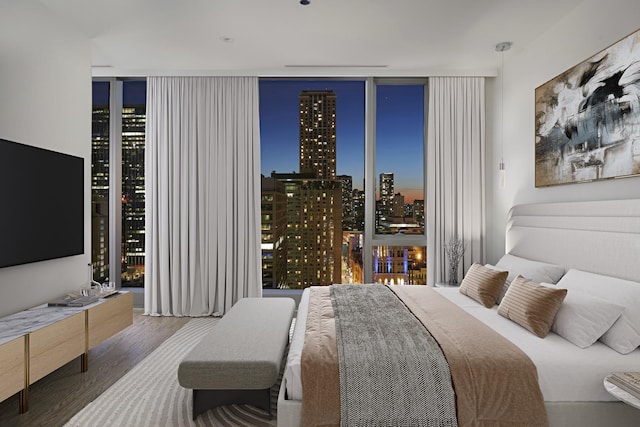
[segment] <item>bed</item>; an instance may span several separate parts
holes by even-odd
[[[569,289],[566,295],[582,295],[590,286],[597,297],[610,297],[609,289],[624,289],[633,295],[635,284],[640,289],[640,265],[637,261],[640,253],[640,200],[604,201],[518,205],[511,209],[507,224],[506,251],[512,262],[507,264],[511,270],[517,270],[521,259],[562,267],[557,286]],[[605,376],[614,371],[640,371],[640,350],[636,348],[623,354],[600,341],[582,348],[567,339],[576,330],[574,322],[569,324],[571,331],[550,332],[545,338],[540,338],[511,320],[498,314],[498,305],[487,308],[460,292],[457,288],[437,288],[432,290],[453,303],[481,323],[488,326],[527,354],[536,367],[539,385],[550,426],[563,426],[640,425],[640,411],[618,401],[604,389],[602,382]],[[278,426],[301,426],[302,398],[301,361],[310,291],[305,290],[302,297],[278,401]],[[618,305],[640,302],[622,295]],[[498,264],[492,268],[507,270]],[[518,272],[509,271],[511,277]],[[585,286],[578,291],[575,286]]]

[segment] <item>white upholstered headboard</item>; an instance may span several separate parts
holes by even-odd
[[[506,252],[530,259],[562,265],[567,269],[572,268],[640,282],[640,199],[599,201],[526,204],[514,206],[509,212],[506,231]]]

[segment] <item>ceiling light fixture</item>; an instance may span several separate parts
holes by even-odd
[[[504,154],[504,123],[503,119],[504,115],[504,52],[510,49],[513,44],[510,42],[502,42],[495,45],[495,50],[501,53],[500,79],[501,83],[500,95],[501,99],[501,114],[500,121],[501,133],[500,144],[501,156],[499,166],[499,181],[501,189],[505,187],[505,168],[503,152]]]
[[[298,2],[302,5],[308,5],[310,4],[310,0],[300,0],[300,2]]]

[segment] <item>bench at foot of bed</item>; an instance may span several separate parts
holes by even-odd
[[[246,298],[239,301],[185,357],[181,362],[178,369],[178,379],[181,386],[193,390],[193,420],[209,409],[219,406],[231,404],[248,404],[266,410],[271,414],[271,404],[270,389],[276,384],[289,339],[289,331],[295,308],[294,300],[289,298]]]

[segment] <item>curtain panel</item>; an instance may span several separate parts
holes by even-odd
[[[196,316],[223,315],[240,298],[261,296],[260,215],[260,174],[258,92],[258,79],[254,77],[148,77],[147,82],[146,147],[145,154],[146,216],[145,297],[145,315]]]
[[[427,280],[429,284],[447,281],[448,263],[443,246],[453,237],[463,239],[466,249],[458,274],[458,282],[473,262],[484,263],[485,251],[485,83],[484,77],[435,77],[429,79],[428,103],[427,158],[426,184],[427,192]]]

